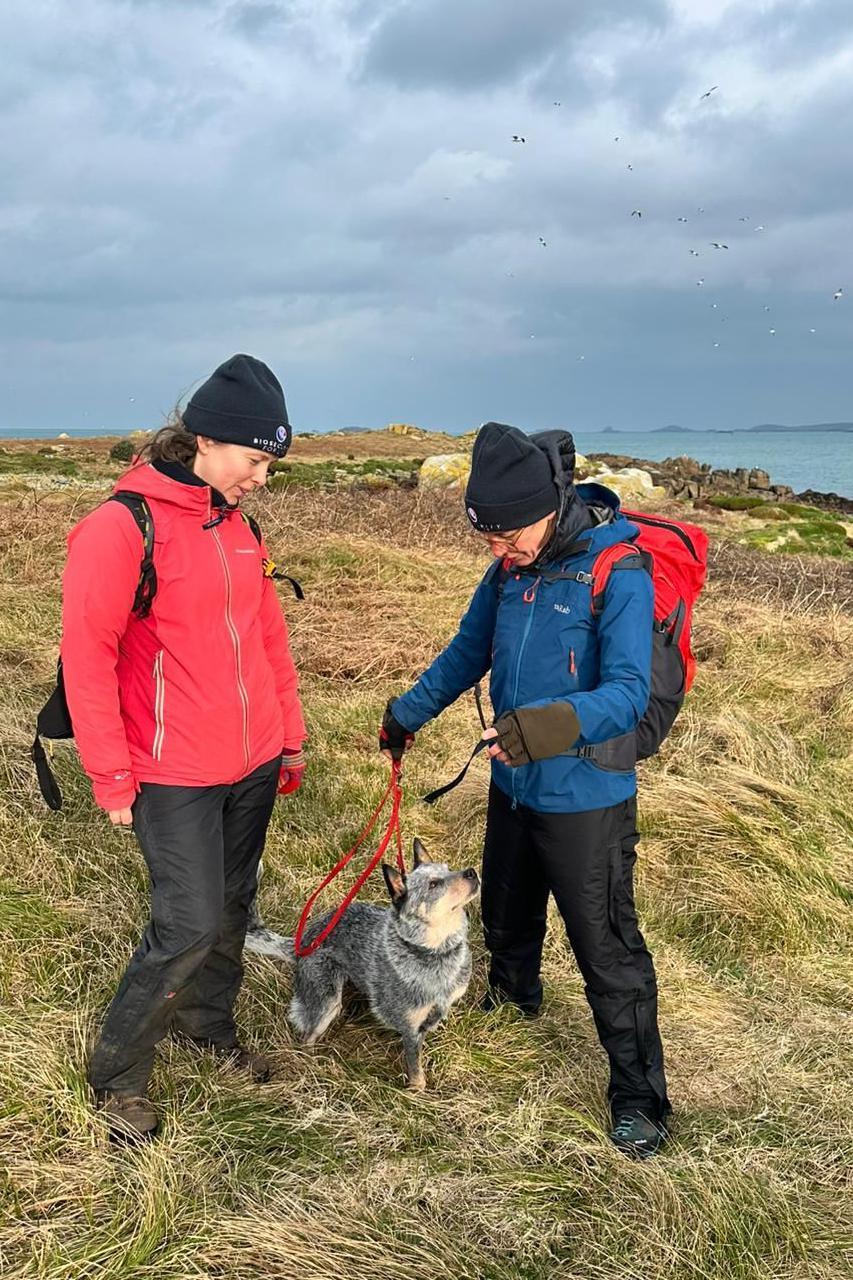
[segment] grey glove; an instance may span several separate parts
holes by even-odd
[[[498,718],[494,726],[498,733],[498,743],[509,758],[511,766],[515,767],[555,756],[572,747],[581,733],[580,722],[571,704],[563,701],[556,701],[537,707],[520,707]]]

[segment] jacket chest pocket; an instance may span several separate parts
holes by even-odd
[[[589,605],[589,588],[575,582],[556,582],[544,591],[540,602],[548,630],[547,647],[552,656],[551,661],[561,671],[570,689],[577,689],[580,669],[589,656],[590,646],[595,644],[595,628]]]

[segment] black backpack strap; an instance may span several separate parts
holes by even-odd
[[[305,594],[300,582],[296,579],[280,571],[273,560],[269,558],[265,558],[262,563],[264,576],[274,579],[288,582],[291,586],[297,599],[301,601],[305,599]],[[253,516],[241,510],[240,514],[245,522],[249,527],[259,546],[262,546],[262,536],[259,524]]]
[[[150,611],[157,588],[157,577],[153,561],[154,545],[154,527],[152,514],[144,495],[129,491],[121,491],[111,495],[108,500],[118,502],[129,510],[133,516],[143,540],[143,555],[140,567],[140,575],[132,607],[132,612],[143,619]]]
[[[37,732],[31,748],[31,756],[35,766],[38,784],[43,798],[50,809],[58,812],[62,807],[62,795],[55,777],[52,771],[43,745]]]

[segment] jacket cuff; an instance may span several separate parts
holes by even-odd
[[[106,775],[100,775],[91,778],[93,793],[95,801],[103,810],[111,811],[128,808],[132,805],[140,788],[129,769]]]

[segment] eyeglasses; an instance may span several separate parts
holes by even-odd
[[[498,534],[488,534],[484,535],[487,542],[491,545],[495,544],[500,545],[512,550],[518,550],[517,541],[525,533],[525,526],[516,530]]]

